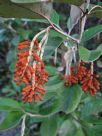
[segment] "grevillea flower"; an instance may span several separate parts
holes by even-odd
[[[37,53],[37,51],[39,51],[40,50],[38,40],[35,40],[35,46],[33,50],[32,50],[29,55],[30,43],[31,42],[26,41],[18,44],[18,48],[19,52],[17,55],[18,56],[18,60],[16,64],[16,69],[14,79],[18,86],[19,85],[23,82],[24,83],[26,87],[22,90],[22,98],[24,102],[32,102],[33,99],[36,104],[38,101],[39,100],[43,101],[43,96],[45,93],[46,92],[44,88],[45,84],[48,80],[48,73],[45,69],[45,66],[43,62]]]
[[[45,82],[47,82],[48,74],[45,70],[44,65],[42,67],[42,64],[36,64],[36,67],[34,72],[29,73],[30,75],[26,75],[27,73],[27,71],[25,75],[25,76],[29,78],[27,80],[27,78],[23,80],[27,81],[27,84],[26,82],[24,83],[28,86],[27,87],[23,89],[22,94],[24,103],[25,102],[31,102],[33,98],[34,100],[34,102],[37,103],[39,98],[42,102],[43,98],[42,96],[45,94],[45,90],[42,88],[45,86]],[[31,75],[35,73],[35,79],[33,80]]]
[[[94,96],[96,93],[100,88],[100,84],[98,80],[99,76],[100,75],[91,72],[91,70],[90,70],[86,67],[86,63],[82,62],[81,61],[78,71],[78,78],[80,82],[82,88],[85,93],[89,91],[91,96]]]
[[[83,80],[80,81],[82,88],[85,93],[89,91],[91,96],[94,96],[96,93],[100,88],[100,83],[98,82],[98,78],[99,76],[98,75],[94,73],[95,74],[91,74],[91,72],[88,72],[86,76],[81,79]]]
[[[73,67],[71,67],[71,71],[70,75],[65,75],[61,78],[65,80],[65,85],[67,86],[71,86],[73,84],[78,84],[78,80],[77,75],[75,72]]]
[[[78,82],[77,76],[76,78],[75,75],[69,75],[66,79],[65,83],[67,87],[68,86],[69,86],[73,84],[77,84]]]
[[[65,80],[65,85],[67,86],[71,86],[71,85],[80,83],[82,88],[85,93],[89,91],[91,96],[94,96],[96,93],[100,88],[100,84],[98,80],[99,76],[98,74],[92,73],[91,72],[86,66],[86,63],[84,62],[80,62],[80,64],[78,68],[77,75],[74,71],[74,67],[71,67],[71,71],[70,75],[64,76],[61,78]]]
[[[87,67],[86,67],[84,62],[80,62],[77,73],[77,77],[79,81],[81,80],[86,76],[88,71]]]

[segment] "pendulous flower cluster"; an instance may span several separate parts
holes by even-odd
[[[64,76],[63,77],[64,81],[65,79],[65,84],[66,86],[70,86],[74,84],[78,84],[79,83],[81,85],[82,89],[85,93],[89,91],[91,96],[94,96],[100,88],[100,84],[98,80],[99,76],[100,75],[90,72],[92,71],[88,69],[85,62],[80,62],[80,65],[79,65],[77,73],[75,72],[73,67],[71,67],[71,71],[70,75]]]
[[[34,47],[31,51],[30,48],[30,42],[28,41],[22,42],[18,44],[18,48],[19,52],[17,55],[18,56],[18,60],[16,64],[16,69],[14,79],[17,85],[19,85],[23,82],[25,84],[25,88],[22,91],[22,98],[24,102],[32,102],[33,99],[36,104],[38,101],[39,100],[43,101],[43,97],[45,93],[45,89],[44,88],[45,84],[48,80],[48,73],[45,69],[45,67],[44,63],[40,57],[39,58],[38,52],[40,52],[40,50],[38,40],[35,40],[34,45]]]
[[[66,75],[62,76],[62,80],[63,78],[65,81],[65,85],[67,86],[71,86],[73,84],[78,84],[78,80],[77,75],[74,71],[74,69],[75,68],[71,67],[71,71],[70,75]]]

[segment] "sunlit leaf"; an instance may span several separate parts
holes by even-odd
[[[83,42],[87,41],[94,37],[99,33],[102,32],[102,25],[98,25],[93,27],[86,29],[88,30],[85,30],[83,34],[82,41]]]
[[[89,15],[92,16],[99,17],[97,18],[102,18],[102,6],[95,6],[95,9],[94,6]]]
[[[68,30],[69,28],[69,33],[72,31],[73,27],[77,24],[79,19],[80,19],[81,15],[81,11],[80,8],[76,7],[78,6],[71,5],[70,16],[68,19],[67,24]],[[74,11],[74,15],[73,13]]]
[[[88,61],[89,62],[97,60],[102,54],[102,45],[99,45],[97,49],[95,50],[89,50],[81,46],[79,47],[79,51],[80,59],[84,61]]]

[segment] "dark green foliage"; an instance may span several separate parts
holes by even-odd
[[[62,73],[58,71],[57,67],[62,66],[61,57],[62,57],[59,52],[58,57],[58,61],[56,67],[53,62],[54,54],[55,49],[59,47],[62,52],[66,51],[66,47],[71,48],[78,45],[68,37],[66,33],[59,33],[53,29],[50,31],[49,36],[48,42],[45,49],[44,60],[46,65],[46,69],[49,73],[49,79],[45,86],[46,92],[43,102],[38,102],[37,106],[33,102],[29,104],[24,104],[21,99],[21,92],[24,85],[17,86],[13,80],[13,77],[15,69],[15,63],[17,59],[16,55],[18,51],[17,48],[17,44],[22,41],[27,40],[31,41],[35,34],[36,34],[50,24],[49,23],[48,20],[42,19],[39,11],[32,11],[26,8],[24,3],[37,4],[38,1],[42,5],[41,0],[0,0],[0,16],[6,17],[27,18],[22,20],[16,19],[0,19],[0,91],[0,111],[4,112],[4,119],[0,123],[0,130],[6,130],[14,127],[18,125],[22,120],[25,114],[27,115],[26,124],[28,132],[24,135],[26,136],[58,136],[101,136],[102,134],[102,84],[101,87],[100,92],[97,93],[95,97],[92,97],[88,94],[84,94],[79,84],[66,87],[64,82],[61,78]],[[79,56],[81,60],[88,62],[95,62],[95,71],[99,72],[100,76],[100,82],[102,82],[102,72],[97,64],[97,60],[101,60],[102,50],[101,37],[102,27],[98,22],[98,25],[94,24],[94,26],[89,28],[85,28],[79,47]],[[57,27],[61,32],[60,24],[60,20],[62,21],[59,14],[55,10],[51,10],[50,18],[48,17],[53,25]],[[102,17],[102,7],[97,7],[92,10],[88,16],[89,17],[91,16]],[[63,0],[63,3],[73,4],[79,6],[83,3],[83,0]],[[73,35],[73,32],[78,30],[73,30],[72,33],[73,38],[80,36],[77,34]],[[33,131],[33,135],[30,132],[34,126],[35,128]],[[54,2],[58,2],[62,3],[62,1],[54,0]],[[66,40],[68,43],[65,47],[65,42]],[[41,40],[42,36],[37,40]],[[101,69],[102,68],[102,64],[100,64]],[[19,4],[23,5],[22,8]],[[100,5],[102,3],[96,3]]]

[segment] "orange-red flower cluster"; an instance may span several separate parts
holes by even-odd
[[[38,57],[37,51],[39,51],[39,45],[37,39],[35,42],[35,49],[32,50],[30,54],[29,53],[30,45],[29,47],[30,43],[31,42],[26,41],[21,43],[19,43],[18,47],[19,53],[17,54],[18,58],[18,60],[16,64],[16,68],[15,75],[14,79],[18,86],[22,81],[24,83],[26,87],[22,90],[22,98],[24,102],[31,102],[33,99],[35,103],[37,103],[39,99],[40,100],[42,101],[43,100],[43,96],[45,93],[44,87],[46,82],[47,82],[48,78],[48,73],[45,69],[45,66],[43,62],[39,56]]]
[[[91,69],[90,71],[86,66],[86,63],[82,62],[81,61],[79,68],[78,66],[78,70],[77,73],[75,73],[73,68],[71,68],[71,74],[68,76],[63,76],[63,79],[65,79],[65,85],[68,86],[75,84],[81,83],[80,84],[82,88],[85,93],[89,91],[92,97],[93,96],[97,93],[96,92],[100,89],[100,84],[98,80],[99,76],[97,74],[93,73],[91,73]]]
[[[85,93],[89,91],[92,97],[93,96],[97,93],[96,92],[100,89],[100,84],[98,80],[99,77],[100,76],[94,73],[91,73],[91,70],[87,70],[89,69],[84,66],[86,65],[82,63],[82,66],[80,66],[78,73],[79,78],[80,82],[82,88]],[[79,70],[83,69],[83,74],[80,78],[81,71]]]
[[[78,80],[77,75],[74,71],[74,69],[75,68],[71,67],[71,71],[70,75],[65,75],[61,78],[64,79],[65,79],[65,85],[67,86],[71,86],[73,84],[78,84]]]

